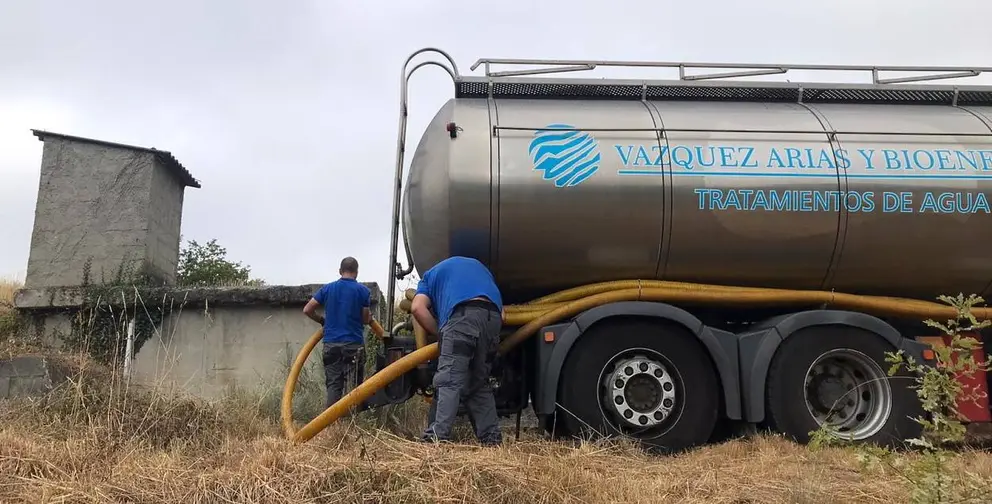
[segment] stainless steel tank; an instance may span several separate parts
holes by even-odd
[[[449,255],[472,255],[490,266],[508,299],[599,281],[644,278],[922,297],[959,293],[988,293],[992,275],[992,202],[992,107],[936,105],[605,100],[455,98],[444,105],[429,124],[413,156],[402,210],[404,228],[415,266],[420,273]]]

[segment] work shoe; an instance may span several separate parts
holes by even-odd
[[[416,442],[423,443],[432,443],[436,444],[447,443],[453,442],[449,439],[441,439],[434,435],[425,434],[420,437],[416,439]]]

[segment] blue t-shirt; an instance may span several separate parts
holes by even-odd
[[[448,320],[455,306],[462,302],[478,297],[488,298],[502,311],[502,299],[491,272],[480,262],[476,259],[458,256],[454,256],[440,262],[426,272],[418,285],[417,294],[426,294],[431,300],[432,311],[437,319],[439,328],[443,327]]]
[[[322,287],[313,295],[314,299],[324,307],[325,315],[325,320],[323,328],[323,343],[364,343],[363,333],[362,308],[370,307],[370,292],[368,288],[354,279],[342,277],[338,280],[327,284]]]

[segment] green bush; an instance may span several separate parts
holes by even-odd
[[[913,503],[972,503],[987,502],[987,497],[992,491],[992,482],[966,471],[962,473],[951,470],[951,464],[963,456],[952,449],[965,444],[967,433],[958,409],[958,401],[978,399],[979,390],[966,391],[958,380],[957,376],[969,376],[978,371],[991,369],[989,360],[975,361],[972,351],[983,343],[965,335],[980,331],[992,325],[992,321],[978,321],[970,309],[985,301],[980,297],[959,295],[955,297],[941,295],[939,299],[955,308],[958,317],[942,322],[926,319],[925,324],[939,330],[950,339],[948,344],[933,347],[936,363],[928,365],[917,362],[901,350],[889,353],[886,360],[892,364],[888,372],[891,377],[903,366],[915,375],[913,387],[921,400],[925,415],[914,419],[924,427],[922,437],[907,440],[907,446],[919,452],[909,457],[898,457],[894,451],[871,445],[861,445],[850,448],[855,449],[864,471],[879,465],[891,470],[907,485]],[[810,448],[817,449],[825,445],[842,446],[849,444],[846,440],[838,439],[825,429],[814,431]]]

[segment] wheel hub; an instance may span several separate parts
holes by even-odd
[[[804,393],[807,409],[818,424],[844,438],[859,440],[870,437],[879,431],[887,421],[892,409],[892,392],[886,376],[878,364],[866,355],[854,349],[834,349],[823,354],[815,360],[806,373],[804,388]]]
[[[602,384],[605,390],[604,405],[624,423],[637,427],[652,427],[660,424],[666,420],[676,406],[677,397],[675,384],[667,369],[660,363],[641,355],[637,355],[616,362],[613,371],[605,376]]]

